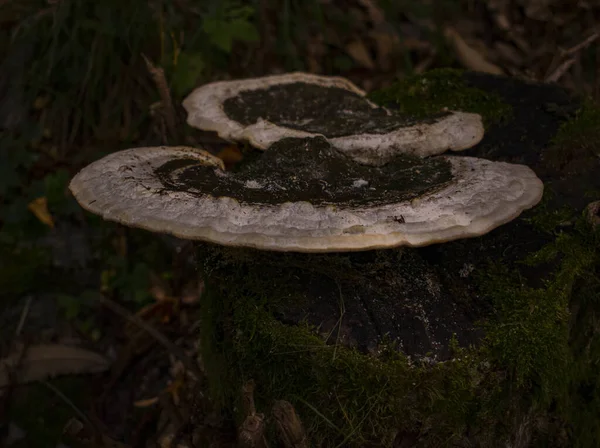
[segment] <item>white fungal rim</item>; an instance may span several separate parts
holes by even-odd
[[[319,136],[319,134],[289,128],[264,120],[260,120],[253,124],[246,126],[228,117],[223,108],[224,102],[244,91],[264,89],[272,86],[300,82],[309,83],[326,87],[342,88],[364,97],[366,93],[346,78],[322,76],[300,72],[246,79],[214,82],[204,85],[194,90],[182,103],[188,114],[187,122],[190,126],[203,130],[217,132],[221,138],[231,141],[247,141],[256,148],[266,150],[274,143],[286,137],[302,138]],[[325,137],[337,149],[360,163],[372,165],[382,165],[395,156],[401,153],[424,157],[440,154],[448,150],[459,151],[472,147],[483,138],[484,130],[481,115],[449,110],[449,114],[432,122],[424,121],[383,134],[358,134],[332,138]],[[364,98],[374,108],[380,107]]]
[[[73,178],[70,188],[78,202],[86,209],[109,220],[155,232],[168,233],[184,239],[205,241],[230,246],[238,246],[277,251],[312,252],[333,252],[356,251],[406,246],[415,247],[482,235],[518,216],[522,211],[536,205],[542,197],[543,184],[527,166],[467,157],[442,156],[451,163],[454,180],[448,187],[413,201],[362,207],[347,207],[343,205],[313,205],[308,202],[288,202],[275,205],[242,203],[230,197],[216,197],[192,191],[175,191],[166,189],[155,173],[156,168],[171,160],[182,158],[197,158],[199,163],[222,170],[222,162],[204,151],[185,147],[145,147],[116,152],[89,165]]]

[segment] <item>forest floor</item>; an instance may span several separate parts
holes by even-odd
[[[107,223],[81,210],[67,189],[71,177],[86,164],[121,148],[165,144],[201,145],[227,159],[236,158],[237,148],[208,133],[186,130],[180,103],[193,87],[215,80],[296,71],[345,76],[368,91],[392,85],[393,81],[439,67],[453,67],[555,83],[581,95],[600,101],[600,5],[584,0],[434,0],[417,2],[388,0],[225,1],[157,0],[138,2],[59,0],[0,1],[0,217],[0,362],[13,365],[9,375],[0,370],[0,446],[22,447],[87,446],[127,447],[166,446],[175,437],[180,446],[235,446],[236,427],[214,410],[202,392],[205,387],[198,355],[198,307],[203,284],[195,268],[193,245],[173,238],[161,237]],[[200,439],[211,445],[194,445]]]

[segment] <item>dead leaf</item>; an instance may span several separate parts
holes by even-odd
[[[165,324],[171,321],[172,316],[178,312],[178,300],[173,297],[165,297],[165,299],[147,305],[141,308],[135,315],[145,321],[153,321]],[[126,325],[125,331],[127,334],[131,334],[138,329],[134,323],[128,322]]]
[[[375,30],[370,33],[370,37],[374,40],[376,47],[377,61],[379,68],[387,72],[392,66],[392,60],[395,53],[399,50],[400,42],[398,35],[390,31],[384,30]]]
[[[326,54],[326,49],[323,36],[321,33],[319,33],[309,38],[306,44],[306,61],[309,73],[322,73],[322,68],[321,62]]]
[[[121,228],[119,231],[118,235],[114,238],[113,243],[116,251],[118,255],[124,258],[127,257],[128,251],[128,244],[127,237],[125,231]]]
[[[225,163],[226,169],[230,169],[233,166],[238,163],[243,159],[243,155],[240,149],[237,145],[228,145],[217,153],[216,156],[221,159]]]
[[[100,373],[109,369],[110,363],[103,355],[81,348],[56,344],[41,344],[28,348],[22,359],[18,353],[14,353],[0,361],[0,389],[9,385],[9,371],[15,371],[14,379],[17,384],[23,384],[43,380],[60,375]]]
[[[33,109],[37,110],[41,110],[45,108],[46,108],[50,101],[50,96],[45,95],[47,96],[39,96],[34,100],[33,105]]]
[[[433,63],[435,58],[435,54],[434,54],[427,57],[422,60],[415,66],[414,71],[417,75],[423,73],[429,69],[429,68]]]
[[[524,3],[524,11],[526,16],[537,21],[545,22],[550,20],[553,16],[550,6],[551,0],[527,0]]]
[[[181,300],[183,304],[188,305],[192,305],[198,303],[203,292],[205,288],[204,280],[192,280],[183,287],[181,296]]]
[[[451,27],[446,27],[444,31],[445,36],[450,42],[459,60],[466,68],[470,70],[492,74],[502,74],[504,73],[502,69],[486,60],[484,56],[482,55],[465,41],[456,30]]]
[[[356,63],[365,68],[372,70],[375,68],[375,64],[371,56],[367,47],[363,41],[358,39],[353,41],[346,45],[345,49],[348,54]]]
[[[375,0],[359,0],[358,2],[366,11],[369,18],[373,25],[373,30],[368,35],[374,40],[376,47],[377,63],[380,68],[385,71],[389,70],[392,66],[392,61],[393,53],[399,48],[400,40],[397,33],[394,29],[386,20],[385,14]]]
[[[280,441],[285,448],[291,447],[296,448],[308,448],[309,445],[303,425],[292,404],[284,400],[278,400],[273,405],[272,412],[278,431]]]
[[[63,434],[64,434],[79,441],[90,441],[93,435],[92,431],[90,431],[82,421],[72,416],[67,422],[63,428]]]
[[[158,446],[161,448],[192,448],[192,446],[185,441],[177,440],[181,438],[178,434],[178,430],[177,426],[171,421],[165,428],[162,433],[158,438]]]
[[[36,217],[41,222],[51,228],[54,228],[54,221],[48,209],[46,197],[41,197],[32,201],[28,204],[28,208]]]
[[[399,49],[406,51],[430,52],[435,50],[432,47],[431,43],[420,39],[409,37],[404,37],[404,35],[402,39],[399,43]]]
[[[169,300],[173,300],[172,299],[171,289],[167,281],[160,276],[154,272],[150,272],[150,281],[151,285],[149,291],[152,296],[157,302],[161,302]]]
[[[168,386],[165,391],[171,395],[174,405],[178,406],[181,401],[181,394],[184,390],[185,385],[185,381],[184,372],[182,371]]]
[[[600,226],[600,201],[596,201],[587,205],[585,210],[585,214],[586,218],[591,225],[595,228]]]
[[[153,398],[138,400],[133,403],[134,407],[139,408],[146,408],[154,405],[155,404],[159,402],[158,397],[153,397]]]
[[[375,1],[371,0],[359,0],[358,3],[366,9],[369,17],[372,22],[376,25],[385,22],[385,14],[381,8],[377,5]]]
[[[515,66],[520,67],[524,66],[524,58],[520,53],[518,49],[511,45],[504,42],[499,41],[494,44],[496,50],[499,55],[504,59],[508,61]]]

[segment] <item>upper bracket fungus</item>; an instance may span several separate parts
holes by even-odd
[[[137,148],[114,153],[86,167],[72,181],[70,187],[81,206],[107,219],[157,232],[169,233],[181,238],[276,251],[319,252],[355,251],[402,246],[418,246],[481,235],[510,220],[540,200],[544,186],[532,170],[525,166],[467,157],[444,156],[424,159],[405,155],[396,156],[383,166],[376,167],[359,164],[341,155],[322,137],[303,139],[283,139],[235,172],[224,171],[221,160],[204,151],[186,147],[157,147]]]
[[[447,150],[458,151],[472,147],[482,139],[484,131],[481,117],[477,114],[454,111],[442,112],[431,117],[416,119],[394,113],[369,101],[362,90],[345,78],[320,76],[304,73],[292,73],[241,80],[213,82],[196,89],[184,100],[183,105],[188,114],[187,124],[200,129],[217,132],[223,139],[235,141],[249,141],[253,146],[264,150],[283,138],[323,136],[339,151],[363,164],[376,165],[385,164],[397,154],[410,154],[422,157],[440,154]]]

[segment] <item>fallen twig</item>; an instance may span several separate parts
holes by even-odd
[[[148,70],[153,79],[159,93],[164,110],[164,114],[168,130],[171,136],[175,137],[178,135],[177,130],[177,123],[176,114],[167,80],[166,79],[163,68],[155,66],[143,53],[142,56],[146,64]]]
[[[309,445],[307,439],[302,423],[291,403],[284,400],[279,400],[274,403],[272,410],[273,415],[278,431],[280,441],[284,448],[308,448]]]
[[[25,323],[27,317],[29,313],[30,308],[32,301],[32,296],[28,296],[23,310],[20,317],[15,334],[17,336],[19,336]]]
[[[564,61],[545,78],[544,82],[557,82],[573,65],[577,59],[576,57],[572,57]]]
[[[596,40],[600,35],[598,32],[594,32],[589,36],[585,39],[576,45],[568,49],[563,51],[563,55],[566,56],[572,55],[579,52],[584,49]]]
[[[238,446],[241,448],[269,448],[264,435],[266,427],[263,413],[256,413],[254,399],[254,391],[255,385],[253,380],[249,380],[242,388],[242,398],[244,410],[247,416],[238,430]]]
[[[600,35],[597,31],[590,35],[579,43],[566,50],[561,50],[559,59],[565,59],[560,64],[544,77],[544,81],[549,82],[556,82],[561,79],[564,75],[577,61],[580,52],[596,40]]]

